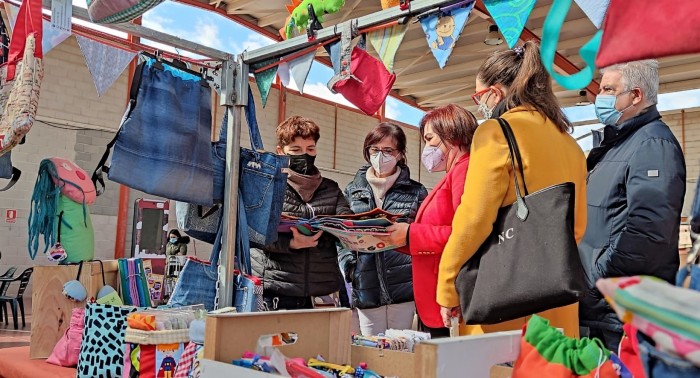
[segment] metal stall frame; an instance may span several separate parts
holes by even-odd
[[[269,59],[282,57],[339,37],[342,29],[335,26],[318,30],[313,41],[304,35],[251,51],[246,51],[237,56],[133,23],[104,25],[101,26],[211,58],[222,62],[222,76],[220,106],[225,106],[228,113],[228,125],[226,159],[226,187],[223,211],[223,223],[222,248],[220,256],[218,302],[220,307],[232,307],[235,290],[233,284],[234,278],[235,246],[238,206],[240,143],[243,109],[248,103],[247,95],[249,82],[249,66]],[[358,30],[366,29],[393,21],[438,11],[442,7],[466,2],[462,0],[413,0],[405,10],[395,7],[370,14],[357,19]],[[80,20],[91,22],[86,9],[73,6],[73,17]],[[51,0],[43,0],[43,8],[51,9]],[[1,0],[14,5],[19,5],[19,0]]]

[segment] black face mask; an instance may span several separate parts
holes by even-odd
[[[286,155],[290,158],[289,168],[293,171],[300,174],[305,175],[310,175],[318,172],[314,164],[316,156],[312,156],[306,153],[299,155]]]

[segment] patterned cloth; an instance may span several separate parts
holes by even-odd
[[[204,346],[194,343],[195,342],[190,342],[185,349],[180,359],[177,369],[173,378],[188,378],[192,370],[196,355],[198,350]]]

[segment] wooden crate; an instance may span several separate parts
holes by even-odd
[[[64,283],[76,279],[78,271],[78,265],[58,265],[54,266],[35,266],[33,274],[31,339],[30,343],[30,358],[34,359],[41,358],[48,358],[57,342],[63,335],[68,327],[73,309],[85,307],[85,302],[76,303],[67,299],[62,293]],[[80,280],[88,292],[88,297],[94,297],[103,286],[100,262],[87,262],[83,264]],[[105,272],[106,283],[117,289],[119,278],[117,260],[103,261]]]
[[[247,313],[211,314],[207,316],[204,347],[204,358],[210,360],[229,363],[233,360],[238,359],[246,352],[255,351],[260,336],[286,332],[293,332],[298,334],[298,341],[292,345],[280,347],[280,351],[287,357],[313,358],[320,354],[327,360],[335,363],[346,364],[350,363],[350,356],[349,329],[351,322],[351,311],[347,309],[333,308],[331,309],[263,312]]]

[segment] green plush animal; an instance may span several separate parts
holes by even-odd
[[[287,8],[291,14],[290,19],[286,26],[286,32],[287,38],[292,38],[294,35],[294,29],[295,27],[300,30],[305,28],[307,26],[309,19],[308,5],[311,4],[313,7],[315,15],[319,22],[323,22],[323,15],[335,13],[339,11],[345,4],[345,0],[305,0],[301,1],[297,0],[292,0],[293,5],[287,5]]]

